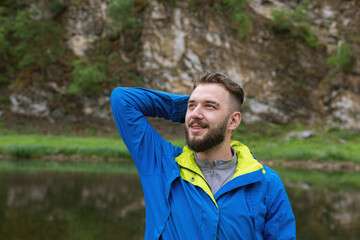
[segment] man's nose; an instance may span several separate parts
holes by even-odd
[[[204,117],[202,108],[200,107],[202,106],[196,106],[193,110],[192,112],[191,110],[191,118],[202,119]]]

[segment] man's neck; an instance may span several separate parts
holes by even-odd
[[[210,149],[203,152],[199,152],[197,153],[196,154],[198,158],[203,159],[209,161],[209,164],[212,166],[214,160],[227,160],[232,158],[233,154],[231,150],[230,144],[230,140],[226,141],[224,141],[224,142]]]

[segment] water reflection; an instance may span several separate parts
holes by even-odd
[[[0,239],[27,239],[31,240],[48,239],[60,240],[65,239],[76,240],[107,239],[143,239],[145,227],[145,209],[140,182],[136,174],[74,173],[38,173],[34,174],[21,172],[2,172],[0,176]],[[314,190],[306,186],[300,186],[304,190],[299,190],[299,187],[289,183],[287,187],[297,221],[298,239],[360,239],[360,193],[355,191],[343,193],[329,192],[325,190]]]
[[[137,175],[93,174],[40,173],[36,174],[16,173],[0,173],[0,221],[0,239],[26,239],[30,240],[49,239],[87,239],[143,239],[145,227],[145,210],[140,183]]]

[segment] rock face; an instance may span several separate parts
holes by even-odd
[[[68,6],[63,18],[63,22],[67,27],[67,41],[70,49],[72,49],[75,55],[79,57],[86,56],[86,51],[92,46],[93,42],[100,38],[104,34],[104,29],[107,19],[107,7],[110,1],[103,1],[86,0],[82,4],[78,4],[77,1],[67,1],[66,5]]]
[[[311,0],[308,13],[312,29],[321,43],[318,47],[308,47],[304,42],[285,33],[277,34],[270,27],[272,11],[281,8],[290,9],[297,1],[257,0],[249,1],[245,11],[250,20],[252,32],[247,38],[240,38],[229,14],[213,7],[208,1],[199,1],[195,9],[190,0],[178,1],[174,4],[159,0],[148,0],[136,17],[141,18],[142,24],[139,49],[135,62],[136,69],[142,77],[147,87],[182,94],[190,94],[192,87],[192,80],[199,73],[206,70],[224,73],[243,86],[246,93],[246,99],[243,112],[243,122],[271,122],[283,124],[298,121],[309,124],[321,122],[331,126],[360,129],[360,58],[360,33],[359,24],[360,20],[359,1]],[[80,2],[70,1],[63,1],[67,8],[61,19],[67,30],[66,38],[69,47],[77,57],[86,57],[95,41],[105,36],[105,26],[109,21],[107,10],[110,0],[104,1],[85,0]],[[19,101],[29,102],[29,99],[20,94],[11,96],[12,112],[41,116],[48,114],[53,116],[67,113],[59,108],[48,109],[45,97],[19,107]],[[336,53],[339,42],[345,42],[351,46],[355,57],[353,63],[347,72],[332,73],[326,62],[329,57]],[[108,104],[110,92],[114,85],[95,99],[81,98],[83,113],[88,116],[110,119],[112,115],[104,112],[104,106]],[[120,46],[119,52],[126,52],[126,43]],[[128,61],[126,54],[122,54],[124,61]]]
[[[213,14],[209,11],[200,12],[189,11],[188,1],[180,1],[174,6],[168,5],[161,1],[150,1],[144,15],[145,20],[142,38],[142,50],[143,56],[138,60],[138,65],[150,86],[163,90],[179,93],[190,93],[192,80],[195,75],[205,70],[221,72],[226,74],[235,81],[244,86],[247,96],[243,118],[244,122],[257,122],[270,121],[280,123],[286,123],[294,121],[303,121],[309,123],[326,120],[326,124],[359,129],[359,80],[358,59],[348,74],[329,76],[329,69],[326,63],[327,59],[333,52],[339,41],[349,40],[349,34],[359,34],[359,29],[356,29],[360,14],[356,12],[356,1],[311,1],[308,14],[315,32],[322,45],[316,48],[310,48],[299,42],[290,43],[286,36],[276,36],[267,25],[271,19],[271,11],[280,8],[289,8],[289,1],[249,1],[247,12],[252,20],[252,33],[249,41],[239,38],[231,25],[231,21],[226,14]],[[352,44],[354,51],[359,51],[359,42]],[[355,88],[350,87],[347,82],[352,82]],[[338,81],[329,81],[328,78],[336,78]],[[337,86],[333,86],[334,82],[338,82]]]

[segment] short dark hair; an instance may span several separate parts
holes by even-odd
[[[233,81],[229,78],[223,74],[219,73],[215,73],[206,71],[198,75],[194,80],[193,90],[198,86],[201,84],[208,84],[212,83],[219,84],[223,86],[227,89],[230,94],[232,109],[235,111],[240,111],[242,105],[244,101],[244,92],[241,86]]]

